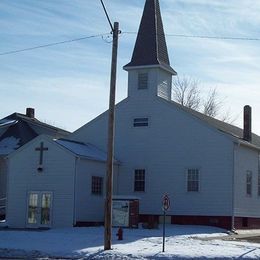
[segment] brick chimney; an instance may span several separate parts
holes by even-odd
[[[30,118],[34,118],[35,116],[35,112],[34,108],[26,108],[26,116]]]
[[[251,142],[252,138],[251,125],[251,107],[249,105],[245,105],[247,106],[244,106],[244,124],[243,139],[249,142]]]

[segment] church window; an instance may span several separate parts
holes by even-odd
[[[148,73],[139,73],[138,76],[138,89],[147,89],[148,87]]]
[[[92,176],[92,194],[97,195],[102,195],[103,191],[103,178],[101,177],[96,176]]]
[[[144,192],[145,190],[145,169],[137,169],[135,170],[134,183],[134,191],[137,192]]]
[[[251,196],[252,194],[252,171],[247,171],[246,174],[246,195]]]
[[[148,118],[135,118],[133,122],[133,126],[136,127],[141,127],[148,126]]]
[[[187,176],[187,191],[190,192],[198,192],[199,190],[199,169],[188,169]]]

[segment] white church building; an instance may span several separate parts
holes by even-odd
[[[242,129],[207,116],[171,101],[172,77],[177,74],[170,65],[159,5],[159,0],[146,0],[144,11],[131,61],[124,68],[128,73],[128,97],[116,105],[114,180],[114,195],[139,198],[139,222],[159,223],[162,215],[162,196],[167,193],[171,200],[171,206],[167,213],[168,223],[213,225],[226,228],[253,228],[260,227],[260,166],[259,161],[260,137],[251,133],[251,107],[245,106],[245,127]],[[55,140],[46,136],[38,136],[8,156],[9,169],[7,195],[7,222],[10,227],[54,227],[98,224],[103,222],[105,170],[107,139],[108,111],[106,111],[64,139]]]

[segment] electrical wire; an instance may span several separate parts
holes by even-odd
[[[234,37],[216,36],[199,35],[195,35],[177,34],[163,34],[167,37],[175,37],[190,38],[194,38],[211,39],[228,40],[233,40],[250,41],[260,41],[260,38],[246,37]],[[124,34],[137,34],[137,32],[121,32]]]
[[[89,36],[86,36],[78,38],[52,43],[31,47],[5,52],[0,53],[0,57],[1,56],[18,53],[22,52],[29,51],[41,48],[49,47],[73,42],[84,40],[92,38],[102,37],[107,36],[112,34],[110,33],[104,33],[102,34],[93,35]],[[244,37],[228,37],[216,36],[196,35],[175,34],[174,34],[165,34],[166,37],[173,37],[192,38],[208,39],[227,40],[232,40],[251,41],[260,41],[260,38]],[[127,32],[120,32],[123,34],[137,34],[137,32],[129,32],[125,31]]]
[[[101,3],[104,11],[107,19],[111,28],[111,29],[113,33],[114,29],[111,21],[105,6],[103,2],[103,0],[100,0]]]
[[[52,43],[30,47],[22,49],[15,50],[6,52],[0,53],[0,56],[12,54],[22,52],[29,51],[41,48],[50,47],[52,46],[64,44],[74,42],[88,39],[92,38],[103,37],[111,34],[109,33],[103,33],[105,34],[100,34],[88,36],[63,41]]]

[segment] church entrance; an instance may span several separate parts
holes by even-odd
[[[27,227],[34,228],[39,228],[44,227],[48,228],[51,227],[51,219],[52,199],[52,192],[41,192],[37,191],[35,192],[33,191],[28,193],[27,212]]]

